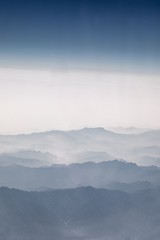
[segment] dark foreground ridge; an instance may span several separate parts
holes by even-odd
[[[0,190],[0,239],[7,240],[26,240],[30,239],[35,240],[77,240],[81,239],[85,240],[92,239],[107,239],[122,240],[126,239],[149,240],[159,240],[160,232],[160,189],[150,189],[136,192],[131,194],[119,191],[101,189],[97,189],[92,187],[84,187],[73,189],[57,190],[41,192],[28,192],[2,187]]]

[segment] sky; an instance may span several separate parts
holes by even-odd
[[[4,0],[0,2],[0,124],[0,134],[7,134],[26,133],[36,131],[44,131],[54,129],[72,129],[86,127],[114,127],[118,126],[127,127],[133,126],[138,127],[160,128],[160,69],[160,2],[156,0],[114,0],[110,1],[96,0],[59,0],[19,1]]]

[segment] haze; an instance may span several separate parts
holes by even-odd
[[[115,126],[120,126],[127,127],[131,126],[147,128],[160,128],[160,113],[157,107],[160,105],[160,88],[159,75],[136,73],[110,72],[99,70],[75,70],[70,69],[52,70],[36,70],[0,68],[0,101],[1,117],[0,134],[7,134],[24,133],[36,131],[42,131],[54,129],[73,129],[85,127],[93,127],[100,126],[104,127]]]

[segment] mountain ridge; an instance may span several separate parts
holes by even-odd
[[[29,192],[6,188],[4,187],[0,188],[0,213],[3,218],[0,225],[0,237],[4,240],[26,240],[30,239],[35,240],[49,240],[53,239],[60,240],[79,240],[81,239],[86,240],[90,239],[95,240],[110,238],[115,240],[134,239],[142,240],[151,239],[158,240],[160,232],[158,219],[160,218],[160,213],[156,210],[160,208],[160,188],[143,190],[135,193],[126,193],[122,191],[101,189],[97,189],[89,186],[73,189],[57,190],[42,192]],[[152,205],[150,204],[152,200]]]

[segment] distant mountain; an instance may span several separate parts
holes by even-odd
[[[23,150],[9,153],[6,155],[13,156],[20,158],[35,159],[42,161],[50,162],[51,163],[55,163],[53,162],[56,157],[56,156],[51,154],[47,152],[35,151],[30,149],[27,149]]]
[[[154,167],[139,167],[135,164],[122,161],[114,161],[100,162],[98,163],[90,162],[79,164],[73,164],[67,165],[55,164],[50,167],[31,168],[19,166],[0,167],[0,186],[6,186],[12,188],[17,188],[23,190],[55,189],[70,188],[75,188],[79,186],[91,186],[99,188],[110,188],[111,184],[114,182],[126,184],[133,184],[129,186],[134,190],[141,189],[145,189],[146,185],[141,183],[147,182],[153,186],[158,186],[160,183],[160,168]],[[137,189],[132,187],[139,182],[139,188],[137,185]],[[123,189],[119,188],[115,188],[118,189]]]
[[[87,187],[83,188],[40,192],[25,192],[13,189],[0,188],[0,238],[4,240],[26,240],[30,239],[35,240],[49,240],[53,239],[60,240],[81,240],[79,239],[88,240],[110,239],[119,240],[129,239],[148,240],[152,239],[159,240],[160,232],[160,210],[160,189],[150,189],[137,192],[133,194],[126,193],[119,191],[115,191]]]
[[[157,157],[148,156],[144,156],[140,158],[140,161],[143,166],[147,166],[150,165],[151,167],[151,165],[160,167],[160,156],[159,158]]]
[[[48,162],[52,158],[51,162],[56,163],[75,163],[88,161],[93,161],[97,162],[110,160],[117,159],[124,159],[127,161],[134,162],[140,165],[145,164],[143,160],[143,156],[150,156],[150,161],[146,161],[152,165],[152,158],[160,158],[160,130],[154,130],[145,132],[138,134],[121,134],[107,130],[103,128],[84,128],[84,129],[68,131],[53,131],[41,133],[26,134],[10,136],[0,136],[0,154],[6,154],[7,156],[11,153],[17,152],[16,157],[15,155],[9,156],[12,157],[24,158],[26,159],[31,158],[32,154],[33,158],[38,160],[38,154],[41,161],[43,157],[43,162]],[[27,153],[30,149],[34,152]],[[155,162],[153,160],[153,165]]]
[[[44,166],[44,163],[42,161],[35,159],[22,158],[14,157],[6,155],[5,156],[3,155],[1,156],[0,157],[0,166],[9,166],[18,165],[28,167],[40,167]],[[46,161],[45,167],[46,166],[48,165]]]
[[[124,134],[139,134],[150,131],[152,130],[148,128],[140,128],[130,127],[126,128],[120,127],[114,127],[110,128],[107,128],[110,130],[117,133]]]
[[[108,189],[115,190],[119,190],[125,192],[131,193],[142,190],[154,188],[154,185],[149,182],[145,181],[134,181],[136,182],[129,183],[117,182],[113,182],[107,185],[106,188]]]
[[[70,155],[70,158],[74,164],[76,158],[76,162],[79,163],[89,162],[93,162],[97,163],[95,162],[109,161],[114,159],[114,157],[110,155],[106,152],[102,152],[90,151],[81,151],[83,152],[74,153]]]
[[[45,152],[45,153],[39,151],[27,150],[20,150],[22,151],[12,152],[11,152],[0,154],[0,166],[3,166],[16,165],[14,164],[19,165],[27,167],[36,167],[49,166],[56,162],[57,161],[57,157],[55,155],[48,153]]]

